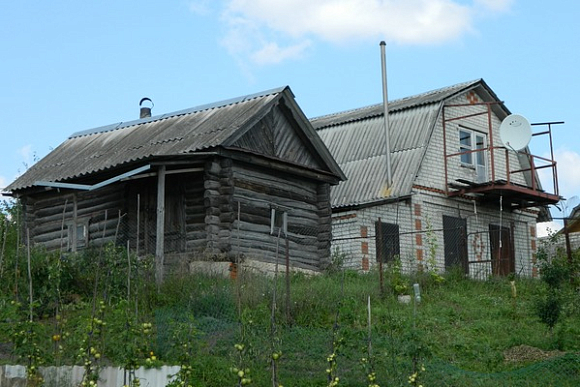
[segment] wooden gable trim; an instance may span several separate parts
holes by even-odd
[[[235,160],[248,163],[265,168],[291,174],[302,177],[335,185],[340,182],[340,178],[331,172],[309,168],[302,165],[296,164],[286,161],[245,150],[241,150],[237,148],[222,148],[219,152],[221,156]]]

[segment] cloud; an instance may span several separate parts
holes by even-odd
[[[23,157],[22,158],[26,160],[30,160],[33,154],[32,149],[32,145],[29,144],[24,146],[19,149],[18,150],[18,154]]]
[[[458,0],[253,0],[228,0],[222,14],[222,19],[228,31],[221,43],[235,56],[241,57],[256,64],[273,64],[302,57],[312,45],[312,41],[321,41],[336,45],[343,45],[364,40],[385,40],[388,44],[415,45],[425,45],[438,44],[457,39],[463,35],[474,31],[474,17],[482,10],[497,13],[507,11],[513,0],[476,0],[467,6]]]
[[[514,1],[512,0],[475,0],[474,3],[475,7],[477,8],[494,12],[505,12],[509,10]]]
[[[549,222],[538,223],[537,226],[537,237],[543,237],[547,236],[552,235],[562,228],[562,224],[559,222],[553,221]]]
[[[276,64],[291,58],[297,58],[303,55],[303,54],[310,45],[310,41],[305,41],[295,45],[283,48],[279,47],[277,43],[271,42],[262,47],[259,51],[255,52],[251,57],[252,61],[257,64],[261,65]]]
[[[8,184],[7,180],[4,176],[0,176],[0,191],[2,191]]]
[[[580,165],[580,153],[564,148],[559,148],[554,152],[554,157],[557,162],[558,183],[560,194],[567,198],[580,195],[580,168],[577,167]]]
[[[211,9],[210,2],[209,0],[194,0],[189,2],[188,6],[189,10],[193,13],[201,16],[205,16],[211,13]]]

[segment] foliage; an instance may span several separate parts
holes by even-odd
[[[329,266],[325,270],[326,273],[331,275],[342,272],[344,269],[344,265],[347,259],[347,254],[341,250],[337,245],[331,255],[331,260]]]
[[[97,383],[98,367],[111,364],[125,368],[130,376],[136,367],[155,367],[166,364],[180,367],[172,382],[174,386],[272,385],[273,380],[289,385],[312,386],[334,385],[357,386],[363,381],[369,385],[518,385],[517,370],[528,363],[509,363],[504,360],[503,351],[524,344],[544,350],[579,351],[580,309],[567,259],[553,257],[540,267],[543,281],[510,277],[519,291],[516,304],[509,279],[494,278],[487,281],[475,281],[458,272],[431,275],[429,270],[408,275],[403,272],[399,260],[385,267],[384,278],[391,295],[410,290],[410,284],[416,282],[421,284],[421,304],[400,304],[395,297],[382,297],[377,270],[362,274],[344,269],[321,275],[291,274],[291,319],[285,319],[285,293],[277,294],[275,290],[285,288],[285,278],[254,275],[240,272],[237,282],[219,275],[199,274],[169,277],[158,292],[154,285],[151,259],[131,255],[124,249],[113,244],[94,248],[78,254],[55,254],[32,250],[33,322],[28,322],[27,281],[16,269],[17,261],[21,270],[26,263],[24,248],[6,248],[3,278],[8,285],[0,288],[0,353],[7,362],[34,360],[30,365],[80,364],[86,368],[86,384]],[[550,288],[557,288],[560,302],[556,318],[554,303],[545,307],[546,317],[540,320],[536,306],[539,295],[548,297]],[[370,341],[368,310],[369,295],[372,302],[372,357],[368,348]],[[545,336],[546,322],[553,322],[554,337]],[[545,360],[547,364],[569,369],[569,364]],[[499,382],[494,373],[501,373],[510,384]],[[522,386],[536,378],[520,376]],[[132,387],[139,385],[139,379],[128,377]],[[366,362],[361,364],[361,348]]]
[[[396,295],[400,295],[407,294],[409,290],[408,279],[403,274],[402,269],[402,265],[401,261],[399,257],[395,257],[395,259],[387,265],[386,274],[387,272],[387,281],[391,289],[392,293]]]
[[[573,255],[573,259],[569,260],[567,256],[561,251],[558,251],[556,255],[551,257],[543,249],[539,255],[539,264],[541,280],[545,286],[539,288],[536,294],[535,309],[538,317],[548,328],[551,334],[556,325],[561,319],[562,312],[570,305],[577,304],[577,299],[575,289],[577,285],[577,279],[574,274],[578,272],[578,256],[577,252]]]
[[[169,383],[167,387],[192,387],[195,379],[194,374],[195,367],[192,361],[195,357],[196,345],[195,347],[197,332],[192,315],[188,315],[181,321],[175,320],[171,321],[171,349],[169,355],[178,361],[180,368],[179,372],[175,375],[173,380]]]

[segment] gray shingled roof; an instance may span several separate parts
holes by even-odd
[[[75,133],[6,188],[8,192],[31,187],[38,181],[63,182],[127,165],[135,165],[142,161],[160,157],[191,154],[220,146],[227,146],[229,137],[239,135],[238,131],[246,128],[260,116],[267,113],[280,98],[285,98],[294,109],[299,109],[293,100],[294,96],[288,86],[260,93],[171,113],[128,122],[124,122]],[[339,171],[324,145],[311,128],[314,135],[312,140],[319,151],[328,154],[326,159],[333,171]],[[308,120],[304,117],[304,121],[309,128]]]
[[[332,187],[331,196],[331,204],[335,208],[363,205],[379,201],[400,198],[411,194],[412,186],[424,155],[433,128],[443,103],[447,100],[461,93],[482,85],[490,95],[495,96],[485,83],[480,79],[389,102],[389,121],[391,154],[392,186],[390,191],[386,192],[386,165],[383,109],[383,105],[379,104],[348,111],[311,119],[313,125],[348,179],[337,186]]]

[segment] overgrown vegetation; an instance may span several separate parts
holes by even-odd
[[[236,279],[204,274],[174,275],[168,278],[158,293],[155,287],[153,261],[112,245],[75,254],[47,253],[25,249],[17,234],[16,207],[2,212],[2,252],[0,266],[0,356],[1,362],[26,364],[31,385],[43,385],[36,371],[40,365],[79,365],[85,368],[84,386],[97,385],[100,366],[115,365],[125,369],[125,386],[139,386],[134,370],[139,367],[157,367],[163,364],[180,366],[171,386],[389,386],[412,385],[508,386],[551,385],[572,386],[580,382],[580,315],[576,270],[580,255],[577,251],[571,262],[561,254],[540,256],[541,280],[518,278],[491,278],[486,281],[469,280],[459,270],[441,275],[428,268],[406,276],[398,265],[387,265],[384,271],[385,291],[381,291],[378,272],[362,274],[342,269],[337,252],[336,265],[330,273],[314,276],[294,273],[291,278],[291,304],[287,308],[284,276],[259,276],[240,270]],[[396,300],[402,289],[412,294],[413,284],[420,284],[421,299],[405,305]],[[540,358],[514,358],[517,349],[526,347],[547,355]]]

